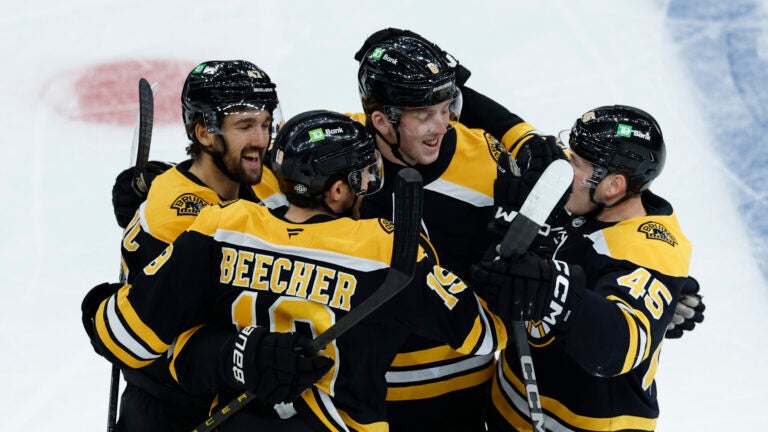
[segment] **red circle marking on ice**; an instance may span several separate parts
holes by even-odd
[[[196,65],[191,62],[159,59],[155,60],[127,60],[84,66],[73,72],[61,74],[47,85],[44,98],[52,100],[55,111],[71,119],[104,124],[135,125],[138,109],[138,80],[145,77],[151,84],[159,83],[154,98],[154,125],[180,124],[181,120],[180,95],[182,86],[187,74]]]

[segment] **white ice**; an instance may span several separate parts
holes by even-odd
[[[92,351],[80,322],[80,301],[90,286],[117,278],[120,234],[112,214],[110,189],[116,174],[127,166],[133,128],[92,124],[67,119],[53,111],[42,87],[53,78],[100,62],[153,58],[187,61],[191,66],[202,60],[243,58],[261,65],[275,80],[287,116],[309,109],[328,108],[344,112],[359,111],[354,53],[368,34],[387,26],[412,29],[440,43],[473,71],[469,85],[491,96],[545,132],[554,133],[571,125],[575,118],[592,107],[616,103],[635,105],[652,113],[662,125],[668,147],[666,171],[653,189],[673,202],[682,225],[694,248],[690,272],[700,280],[708,309],[705,323],[682,339],[666,341],[657,378],[661,411],[659,431],[763,430],[768,394],[765,368],[768,298],[766,283],[750,241],[766,242],[748,229],[738,210],[734,191],[744,187],[741,167],[720,158],[722,151],[741,151],[713,133],[719,126],[704,87],[695,84],[696,75],[711,71],[686,64],[686,43],[672,38],[667,12],[671,2],[632,0],[605,2],[581,0],[510,1],[296,1],[202,1],[28,0],[6,3],[0,15],[0,129],[5,131],[1,139],[0,172],[6,205],[0,225],[0,404],[7,412],[0,417],[0,429],[26,431],[105,429],[110,365]],[[155,128],[151,159],[182,160],[186,140],[180,120],[174,125]],[[756,14],[760,60],[768,58],[768,25]],[[717,41],[724,25],[706,23],[689,37]],[[738,99],[724,98],[714,108],[726,111],[740,108]],[[765,128],[754,145],[766,146]],[[160,83],[161,90],[180,83]]]

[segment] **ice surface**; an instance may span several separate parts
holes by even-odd
[[[388,26],[412,29],[440,43],[473,71],[469,85],[493,97],[545,132],[555,133],[591,107],[616,103],[635,105],[652,113],[661,123],[668,146],[667,170],[653,189],[673,202],[684,230],[695,247],[690,272],[700,280],[708,308],[704,325],[680,340],[667,341],[657,379],[661,409],[658,431],[712,431],[761,429],[768,398],[765,368],[768,294],[765,277],[768,103],[768,38],[764,2],[752,1],[528,1],[393,1],[375,3],[355,1],[161,1],[32,0],[5,4],[1,18],[0,123],[4,131],[0,169],[5,199],[0,252],[0,347],[0,403],[7,411],[0,419],[0,430],[102,430],[106,422],[109,364],[93,353],[80,324],[79,301],[92,285],[117,278],[120,232],[111,213],[110,194],[113,179],[128,163],[133,127],[83,122],[61,114],[78,109],[70,83],[74,74],[102,63],[158,59],[192,65],[204,60],[244,58],[264,67],[276,82],[286,116],[312,108],[359,111],[354,54],[369,33]],[[151,158],[181,161],[186,140],[180,121],[155,128]],[[159,92],[178,92],[181,83],[161,82]]]

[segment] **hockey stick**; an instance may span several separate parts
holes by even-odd
[[[134,136],[135,147],[132,153],[136,155],[135,166],[132,187],[144,195],[148,190],[148,186],[146,183],[146,169],[148,161],[153,127],[154,107],[154,100],[153,95],[158,84],[151,86],[146,79],[141,78],[139,82],[139,91],[140,103],[138,123],[138,136]]]
[[[131,163],[134,167],[133,176],[131,187],[143,196],[148,190],[145,180],[146,168],[148,160],[153,126],[154,100],[153,93],[158,85],[150,86],[146,79],[142,78],[139,81],[139,111],[133,139],[131,154]],[[116,423],[120,374],[120,370],[116,365],[112,365],[110,383],[107,428],[107,432],[114,432]],[[124,284],[126,282],[124,273],[121,265],[120,282]]]
[[[532,244],[540,228],[544,225],[547,218],[552,212],[567,189],[571,186],[573,177],[573,169],[566,160],[555,160],[545,170],[530,192],[517,215],[513,218],[512,222],[502,241],[500,248],[501,259],[505,259],[524,254]],[[528,332],[524,321],[512,321],[513,338],[520,359],[523,382],[530,413],[531,424],[534,432],[545,432],[544,419],[530,348],[528,344]]]
[[[315,355],[331,342],[354,326],[408,286],[415,272],[421,223],[423,196],[423,187],[421,175],[414,168],[404,168],[399,171],[395,181],[395,198],[394,213],[395,225],[391,264],[384,281],[371,295],[316,338],[303,353],[308,356]],[[219,409],[210,417],[195,428],[192,432],[210,432],[257,397],[252,392],[246,391]]]
[[[416,265],[416,254],[418,247],[422,210],[423,192],[421,175],[413,168],[400,169],[396,178],[395,191],[395,206],[394,210],[395,228],[391,266],[383,283],[375,292],[324,332],[314,339],[307,351],[307,355],[313,355],[325,348],[328,344],[340,336],[376,310],[405,288],[413,277]]]

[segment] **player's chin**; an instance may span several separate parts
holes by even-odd
[[[239,177],[242,183],[252,185],[259,183],[261,181],[263,170],[263,164],[261,163],[261,159],[259,159],[258,163],[251,162],[249,163],[242,163]]]
[[[421,153],[417,159],[417,163],[420,165],[428,165],[434,163],[438,158],[438,153],[426,154]]]

